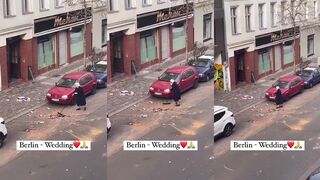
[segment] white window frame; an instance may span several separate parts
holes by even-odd
[[[239,7],[231,7],[230,10],[231,26],[231,31],[233,35],[239,34],[238,33],[237,14],[237,8]]]
[[[64,0],[55,0],[55,8],[59,8],[63,7],[63,4]]]
[[[286,11],[287,1],[281,1],[281,24],[285,25],[286,23],[287,25],[287,20],[285,16],[286,16],[285,9]]]
[[[259,4],[258,3],[258,8],[259,24],[259,29],[264,29],[266,28],[265,11],[265,4],[263,3]]]
[[[213,24],[212,17],[212,13],[207,13],[209,14],[204,14],[203,17],[203,29],[204,27],[203,32],[203,41],[207,41],[211,39],[212,39],[212,22]],[[206,26],[206,24],[205,20],[207,20],[205,17],[205,16],[210,17],[210,23],[209,27]],[[208,28],[210,29],[209,36],[205,38],[205,35],[204,37],[206,30],[205,28]]]
[[[118,1],[120,0],[107,0],[107,6],[108,12],[114,12],[118,11]]]
[[[246,27],[246,31],[249,32],[253,31],[252,26],[252,10],[251,12],[252,8],[252,5],[245,5],[245,19]]]
[[[310,34],[312,35],[308,35],[307,38],[307,55],[308,57],[314,55],[314,49],[315,45],[314,47],[315,41],[314,42],[315,38],[314,40],[314,34]],[[310,48],[309,44],[310,46],[309,41],[312,40],[312,52],[310,52],[311,48],[310,50],[311,46]]]
[[[317,18],[318,16],[318,2],[317,1],[313,1],[313,4],[314,8],[313,6],[314,10],[314,18]]]
[[[3,7],[4,17],[14,17],[16,15],[15,2],[16,1],[10,0],[3,0]]]
[[[39,0],[39,3],[40,11],[46,11],[50,9],[50,4],[49,0]]]
[[[33,0],[22,0],[22,13],[24,14],[28,14],[33,13]]]
[[[157,0],[157,3],[160,4],[165,3],[167,1],[165,0]]]
[[[136,8],[136,0],[125,0],[125,6],[127,10]]]
[[[306,21],[309,17],[309,10],[308,3],[306,2],[304,2],[305,14],[305,19]]]
[[[102,46],[105,46],[107,44],[108,40],[107,24],[107,19],[103,19],[101,22],[101,33],[102,37],[101,38]]]
[[[270,3],[270,7],[271,21],[271,27],[276,27],[277,26],[276,23],[277,19],[276,14],[276,2],[272,2]]]
[[[152,0],[142,0],[142,6],[151,6],[152,4]]]

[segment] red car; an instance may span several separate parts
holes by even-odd
[[[86,95],[90,94],[95,94],[97,85],[97,81],[95,75],[90,72],[76,72],[68,74],[67,74],[62,77],[56,84],[56,85],[49,90],[46,97],[51,102],[55,102],[61,104],[74,104],[75,83],[78,82],[80,83],[81,87],[83,87],[84,91]]]
[[[153,96],[158,96],[171,98],[173,96],[172,92],[170,92],[171,85],[170,84],[170,79],[174,79],[177,83],[179,86],[181,90],[181,92],[184,92],[191,88],[197,88],[199,79],[198,72],[194,67],[188,66],[176,66],[178,67],[173,67],[168,69],[154,82],[152,84],[149,89],[150,94]]]
[[[293,75],[289,75],[289,76],[282,77],[277,80],[266,92],[265,97],[270,100],[275,100],[276,94],[275,96],[276,90],[276,86],[279,86],[283,97],[286,101],[287,100],[291,97],[301,92],[303,92],[304,88],[304,81],[301,77]]]

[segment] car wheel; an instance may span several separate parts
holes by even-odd
[[[3,146],[4,142],[4,136],[1,132],[0,137],[0,148]]]
[[[309,84],[309,88],[312,88],[313,87],[313,83],[312,82]]]
[[[198,80],[195,80],[194,85],[193,83],[193,88],[197,88],[198,86]]]
[[[226,125],[223,132],[224,136],[227,137],[231,135],[233,131],[233,125],[229,123],[229,124]]]
[[[91,93],[92,95],[96,94],[97,86],[98,85],[95,85],[92,90]]]
[[[206,77],[206,81],[209,81],[210,79],[209,73]]]

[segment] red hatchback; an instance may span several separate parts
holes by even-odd
[[[152,84],[149,89],[150,94],[154,96],[171,97],[173,96],[172,92],[170,92],[171,87],[170,83],[170,79],[174,79],[177,83],[179,86],[181,90],[181,92],[184,92],[193,87],[195,88],[199,85],[198,84],[199,79],[198,72],[194,67],[188,66],[176,66],[178,67],[173,67],[168,69],[154,82]]]
[[[46,97],[50,102],[54,102],[62,104],[73,104],[74,102],[75,83],[78,81],[83,88],[86,95],[91,94],[89,93],[94,94],[96,91],[97,81],[95,75],[90,72],[74,72],[76,73],[72,73],[64,75],[56,84],[56,85],[49,90]]]
[[[304,81],[301,77],[293,75],[289,75],[289,76],[282,77],[277,80],[266,92],[265,97],[270,100],[275,100],[276,94],[275,96],[276,90],[276,86],[279,86],[283,97],[286,101],[287,100],[291,97],[301,92],[303,92],[304,88]]]

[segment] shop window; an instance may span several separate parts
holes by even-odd
[[[53,38],[50,36],[42,36],[37,39],[38,52],[38,69],[42,69],[43,68],[54,64],[54,53]]]
[[[185,48],[185,24],[181,22],[177,23],[175,23],[173,27],[173,50],[174,52],[181,49]]]
[[[261,49],[263,50],[259,50],[258,54],[259,68],[259,74],[262,74],[271,70],[271,66],[270,55],[268,49]]]
[[[289,41],[289,42],[284,43],[283,48],[284,59],[284,63],[285,65],[293,62],[294,57],[293,54],[293,41]]]
[[[107,27],[107,19],[103,19],[105,20],[102,20],[102,45],[106,45],[108,40]]]
[[[73,57],[82,54],[84,52],[83,43],[83,31],[81,27],[75,27],[74,29],[73,27],[70,33],[70,37],[71,43],[70,42],[71,50],[71,57]]]
[[[314,53],[314,35],[309,35],[307,39],[308,39],[307,46],[308,56],[312,56]]]
[[[153,32],[151,31],[145,31],[141,33],[140,34],[140,44],[141,62],[142,64],[146,63],[155,59],[156,59],[156,49],[155,36]]]
[[[203,36],[204,40],[208,40],[212,38],[211,36],[212,34],[212,15],[211,13],[209,14],[204,15],[203,20],[204,21],[203,24],[204,28],[203,26]]]

